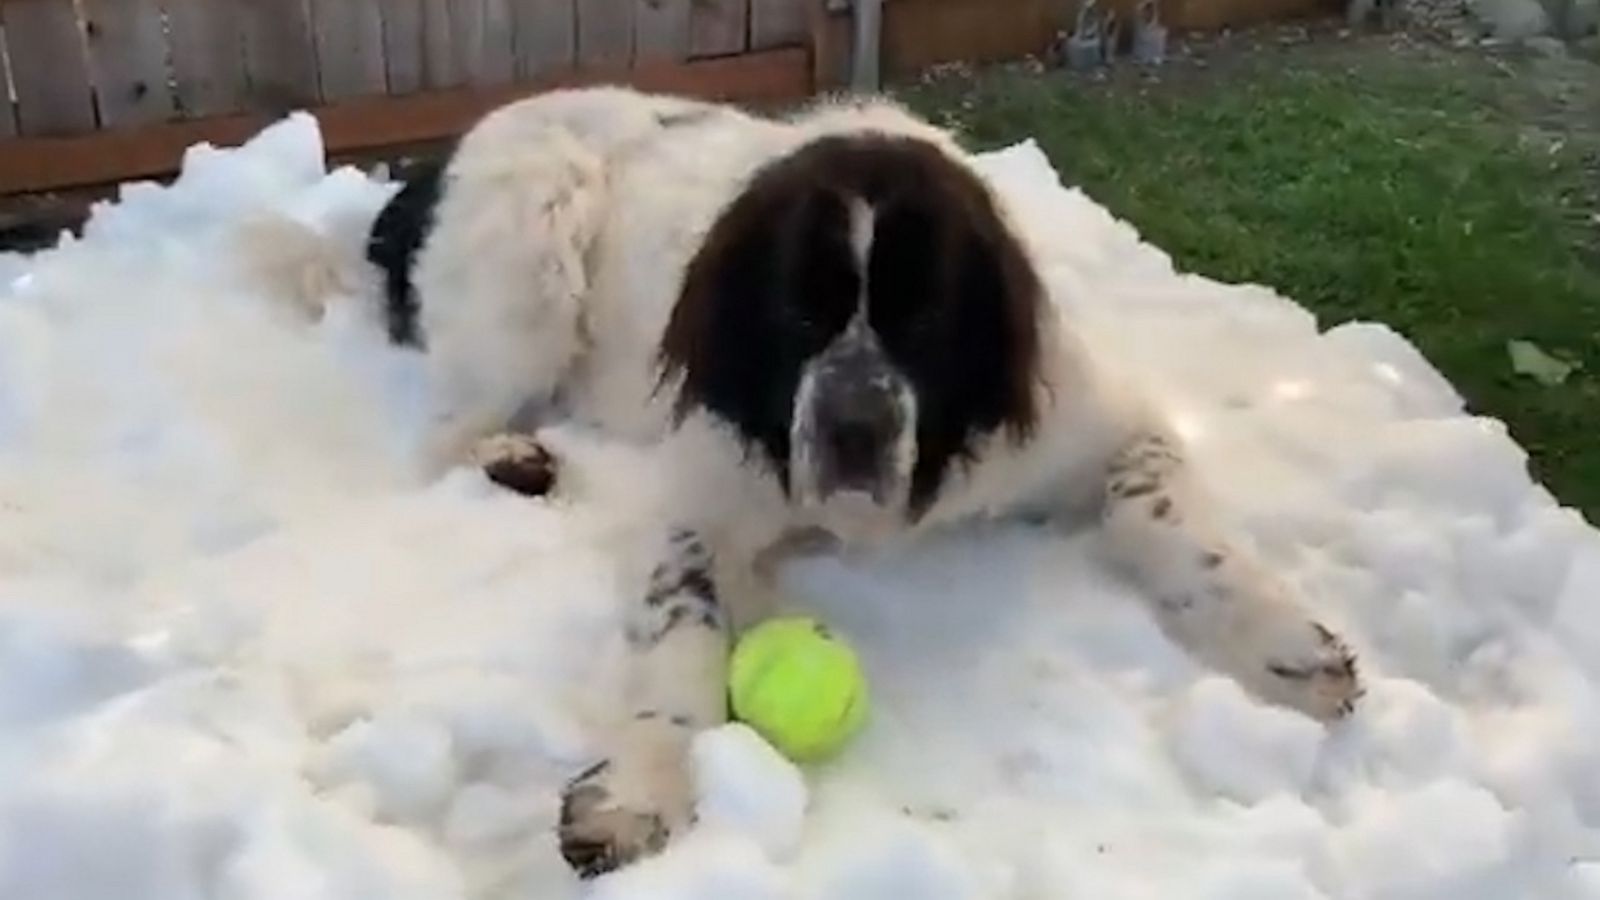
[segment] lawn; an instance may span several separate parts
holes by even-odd
[[[1382,321],[1405,333],[1456,383],[1475,411],[1504,420],[1533,457],[1535,472],[1561,499],[1600,523],[1600,230],[1595,192],[1600,150],[1600,67],[1586,62],[1511,59],[1382,39],[1340,40],[1330,36],[1301,47],[1268,46],[1215,58],[1205,66],[1171,64],[1156,81],[1128,72],[1101,80],[1023,65],[927,77],[898,91],[911,105],[959,129],[974,147],[993,147],[1032,135],[1064,174],[1173,255],[1180,267],[1223,280],[1262,282],[1310,307],[1326,326],[1352,318]],[[1557,385],[1514,373],[1506,343],[1521,338],[1581,367]]]

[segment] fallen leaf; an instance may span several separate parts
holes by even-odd
[[[1507,348],[1512,368],[1516,373],[1530,377],[1547,386],[1556,386],[1564,383],[1571,374],[1580,367],[1579,363],[1563,360],[1550,354],[1531,341],[1521,340],[1512,340],[1507,342]]]

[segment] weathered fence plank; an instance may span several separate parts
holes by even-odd
[[[517,52],[512,41],[512,16],[510,12],[510,0],[477,0],[483,5],[478,12],[478,35],[467,81],[482,86],[505,85],[517,77]]]
[[[165,0],[178,109],[183,116],[194,117],[225,114],[245,108],[249,90],[242,29],[242,17],[238,0]]]
[[[0,195],[110,182],[135,177],[159,176],[174,171],[185,149],[200,140],[222,145],[243,142],[272,120],[271,114],[256,114],[160,124],[129,130],[62,138],[19,138],[0,142]],[[426,92],[408,96],[360,98],[315,109],[329,153],[338,155],[456,136],[494,108],[538,90],[616,80],[612,72],[568,71],[531,82],[495,88]],[[759,104],[787,104],[809,95],[813,84],[808,52],[798,47],[686,63],[642,65],[627,74],[626,81],[643,89],[721,100],[736,100]]]
[[[380,10],[382,25],[387,88],[389,93],[402,94],[419,90],[424,86],[423,69],[423,17],[422,0],[381,0]]]
[[[451,11],[453,0],[423,0],[422,6],[423,72],[423,85],[433,89],[461,86],[465,80],[464,68],[459,60],[454,37],[455,33]]]
[[[642,61],[686,59],[689,53],[691,0],[636,0],[635,21],[635,60]]]
[[[608,0],[577,0],[578,40],[577,54],[580,65],[599,66],[627,66],[632,60],[634,3]]]
[[[576,13],[575,0],[513,0],[514,38],[517,77],[530,78],[549,72],[569,68],[576,63]]]
[[[246,63],[252,105],[279,111],[313,105],[319,101],[319,88],[308,0],[241,0]]]
[[[477,49],[482,40],[482,0],[451,0],[448,11],[449,22],[450,56],[453,63],[454,84],[465,85],[473,81],[478,62],[475,58]]]
[[[118,127],[166,120],[174,115],[175,107],[169,80],[166,37],[163,31],[162,10],[157,0],[82,0],[88,60],[98,100],[100,127]]]
[[[377,0],[314,0],[312,19],[321,97],[330,101],[387,92],[382,13]]]
[[[17,132],[14,104],[11,99],[13,93],[8,66],[0,65],[0,138],[13,137]],[[4,52],[5,30],[0,24],[0,52]]]
[[[97,126],[91,85],[82,46],[82,36],[72,0],[11,0],[0,4],[0,25],[5,29],[17,103],[18,126],[22,135],[54,136],[90,132]]]
[[[798,45],[805,43],[808,28],[806,5],[802,0],[751,0],[750,48],[757,50],[781,46]]]
[[[487,86],[509,83],[515,75],[511,12],[507,0],[457,0],[452,8],[456,57],[462,65],[465,82],[472,85]]]
[[[746,49],[749,6],[749,0],[693,0],[691,12],[691,54],[696,57],[724,55],[738,53]]]

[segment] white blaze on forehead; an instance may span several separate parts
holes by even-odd
[[[869,290],[868,284],[870,254],[875,232],[875,209],[860,197],[851,197],[849,201],[849,216],[850,240],[860,279],[858,302],[858,314],[865,311]]]

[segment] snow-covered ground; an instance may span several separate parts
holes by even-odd
[[[1172,406],[1240,527],[1312,597],[1359,649],[1371,691],[1359,715],[1332,730],[1252,702],[1178,653],[1097,561],[1089,537],[1008,528],[957,536],[863,569],[812,561],[787,574],[794,597],[854,640],[872,676],[876,717],[845,756],[804,779],[737,725],[698,743],[702,824],[663,856],[586,889],[601,898],[939,900],[943,898],[1545,900],[1600,896],[1600,536],[1529,481],[1521,452],[1496,423],[1466,416],[1454,391],[1405,341],[1378,325],[1349,325],[1320,334],[1308,313],[1272,292],[1175,274],[1167,258],[1079,192],[1062,188],[1039,150],[1025,143],[982,162],[1017,208],[1059,302],[1071,306],[1093,342],[1133,358]],[[31,259],[0,256],[0,898],[7,900],[430,900],[578,895],[552,841],[556,787],[594,752],[590,726],[617,684],[619,603],[638,586],[614,562],[629,516],[605,503],[560,505],[506,496],[469,470],[425,482],[406,466],[421,376],[413,357],[385,348],[349,304],[310,330],[234,265],[225,236],[252,211],[280,207],[315,221],[371,215],[388,190],[349,170],[326,175],[314,121],[295,116],[238,152],[194,151],[176,188],[130,187],[118,206],[100,209],[82,239]],[[621,450],[589,462],[619,496],[651,474]]]

